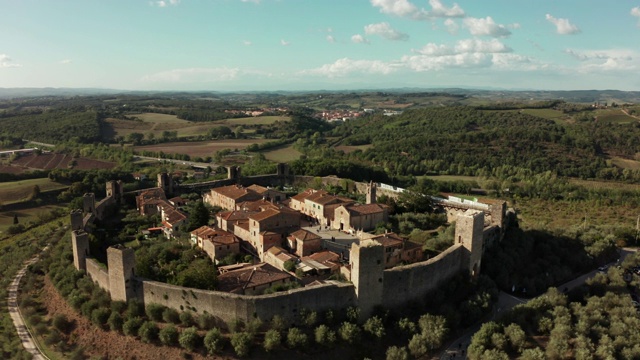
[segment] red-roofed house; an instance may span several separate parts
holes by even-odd
[[[234,234],[208,226],[203,226],[191,232],[191,241],[197,246],[204,250],[215,263],[230,254],[236,254],[240,252],[240,241]]]
[[[369,238],[383,245],[384,249],[384,256],[385,268],[389,268],[401,263],[414,263],[422,260],[423,251],[420,244],[413,243],[405,239],[394,233],[384,233],[386,234],[376,235]]]
[[[369,231],[375,229],[376,225],[381,222],[387,222],[389,214],[389,207],[384,204],[373,203],[364,205],[354,204],[342,205],[335,208],[334,213],[334,219],[332,223],[332,228],[344,231]]]
[[[286,251],[286,250],[279,246],[273,246],[266,251],[264,255],[264,262],[265,262],[279,269],[284,269],[284,263],[289,260],[294,261],[298,259]]]
[[[321,250],[323,242],[322,237],[316,234],[306,230],[302,229],[292,232],[287,239],[289,248],[297,255],[301,257],[309,255],[313,253]]]
[[[205,193],[203,197],[204,201],[212,206],[216,206],[228,210],[232,210],[236,209],[236,204],[241,202],[258,200],[262,198],[262,195],[248,188],[238,185],[230,185],[228,186],[220,187],[211,189],[209,193]]]
[[[218,275],[218,283],[217,290],[227,292],[239,294],[252,295],[262,294],[264,290],[278,284],[285,284],[291,282],[293,277],[288,273],[277,269],[271,265],[264,263],[254,265],[248,264],[241,268],[225,272]]]

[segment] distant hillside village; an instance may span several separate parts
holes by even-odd
[[[444,199],[434,198],[434,203],[446,212],[450,223],[464,217],[456,226],[455,245],[434,259],[424,259],[422,246],[394,233],[372,234],[377,225],[388,221],[390,209],[387,205],[377,203],[377,193],[396,195],[403,190],[383,184],[358,183],[367,200],[362,204],[350,198],[333,195],[324,190],[307,189],[291,197],[274,187],[254,184],[244,186],[236,180],[240,173],[230,171],[229,180],[204,192],[203,201],[210,206],[222,209],[216,216],[216,225],[205,225],[190,232],[189,238],[193,246],[200,247],[216,264],[231,254],[251,254],[258,262],[218,266],[216,295],[222,292],[241,295],[260,295],[267,289],[298,282],[306,288],[326,284],[337,284],[330,279],[346,279],[354,284],[357,300],[348,297],[340,301],[370,308],[376,305],[408,301],[399,294],[403,292],[421,294],[461,270],[469,271],[472,276],[477,276],[480,270],[480,259],[486,245],[502,238],[507,220],[506,203],[502,201],[477,202],[455,198]],[[142,280],[137,291],[124,277],[135,277],[135,261],[132,249],[110,248],[106,255],[115,256],[120,260],[108,259],[108,273],[90,262],[85,230],[90,231],[93,219],[104,217],[104,207],[119,202],[123,195],[121,182],[108,182],[106,198],[97,203],[91,193],[85,196],[84,210],[72,213],[74,260],[78,269],[87,271],[91,277],[120,300],[137,297],[148,303],[149,295],[159,302],[174,307],[183,306],[146,294],[151,282]],[[186,201],[179,196],[170,197],[175,187],[169,174],[158,174],[158,187],[138,191],[134,199],[139,215],[160,215],[161,226],[145,230],[145,236],[157,235],[171,238],[188,223],[188,215],[181,210]],[[391,279],[404,271],[412,275],[406,278],[423,277],[433,280],[409,286],[393,281],[394,286],[401,286],[397,299],[383,294],[382,286],[391,286],[383,277]],[[124,289],[115,290],[116,284],[126,284]],[[372,294],[370,288],[381,288]],[[372,261],[370,269],[363,265]],[[365,302],[360,294],[368,294]],[[381,248],[373,255],[372,248]],[[336,304],[332,299],[326,305]],[[281,172],[278,177],[287,177]]]

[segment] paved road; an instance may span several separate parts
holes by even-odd
[[[23,276],[26,272],[28,266],[38,261],[39,259],[39,255],[26,262],[24,266],[16,275],[9,287],[7,300],[9,313],[12,319],[17,332],[25,349],[33,355],[32,359],[37,360],[46,360],[49,359],[42,355],[38,348],[36,346],[29,332],[19,311],[17,301],[17,294],[20,281]]]
[[[482,322],[468,329],[462,336],[451,343],[447,349],[442,352],[438,358],[442,360],[457,359],[466,359],[466,350],[470,344],[471,338],[480,328],[483,323],[493,320],[502,313],[508,311],[517,305],[528,302],[531,299],[522,299],[501,291],[499,295],[499,299],[495,307],[496,310],[491,314],[486,316]],[[587,279],[591,278],[597,274],[599,270],[595,270],[584,274],[572,280],[557,287],[558,291],[568,291],[585,283]],[[630,254],[637,251],[637,249],[629,248],[624,248],[620,250],[620,257],[619,264]],[[608,266],[616,265],[619,262],[611,262]]]

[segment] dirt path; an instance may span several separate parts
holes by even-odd
[[[39,255],[26,262],[23,268],[17,273],[9,287],[7,300],[8,306],[8,310],[12,319],[18,335],[26,351],[33,355],[32,359],[39,360],[47,360],[48,358],[43,355],[38,348],[33,340],[33,339],[25,324],[17,304],[17,294],[20,281],[26,272],[28,266],[33,263],[39,260]]]

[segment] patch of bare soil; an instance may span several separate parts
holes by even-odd
[[[49,301],[45,304],[50,314],[64,314],[70,321],[74,322],[75,326],[70,336],[79,346],[83,347],[88,357],[101,357],[105,359],[155,360],[160,359],[182,359],[186,351],[176,347],[170,347],[145,343],[135,338],[111,331],[99,329],[82,316],[74,311],[66,302],[51,283],[48,277],[45,277],[44,296]],[[190,353],[193,359],[234,359],[227,356],[214,357],[196,353]]]

